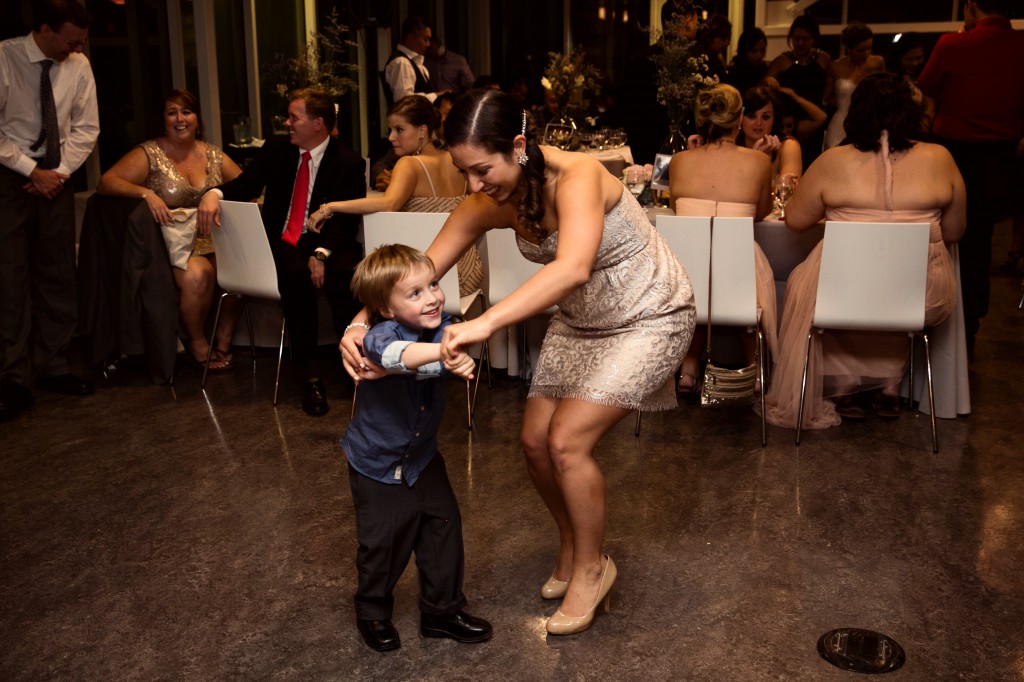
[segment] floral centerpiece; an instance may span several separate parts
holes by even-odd
[[[292,90],[305,87],[315,87],[324,91],[332,97],[338,97],[358,88],[357,82],[350,76],[358,73],[358,66],[347,61],[349,50],[355,43],[345,38],[350,28],[341,24],[336,9],[332,9],[322,30],[308,40],[299,56],[291,58],[278,54],[267,69],[267,81],[275,93],[286,100]]]
[[[682,17],[676,17],[666,25],[664,32],[657,37],[660,48],[652,57],[657,68],[658,102],[667,108],[670,127],[682,128],[689,115],[694,101],[699,92],[718,83],[718,77],[708,74],[708,55],[695,52],[694,43],[681,34]]]
[[[563,120],[567,116],[571,107],[581,106],[585,92],[595,92],[601,75],[598,69],[585,61],[584,50],[572,50],[567,54],[549,52],[549,62],[541,79],[542,86],[556,95]]]

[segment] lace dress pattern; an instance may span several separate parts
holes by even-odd
[[[617,205],[605,217],[603,234],[590,280],[566,296],[553,317],[544,340],[529,395],[581,400],[628,409],[665,410],[676,407],[674,375],[691,342],[695,321],[693,292],[687,274],[664,240],[654,231],[644,211],[625,187]],[[544,264],[554,261],[558,237],[557,230],[538,246],[517,235],[518,248],[526,259]]]

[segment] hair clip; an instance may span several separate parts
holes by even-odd
[[[522,126],[521,135],[525,136],[526,132],[527,124],[527,114],[524,108],[522,112]]]

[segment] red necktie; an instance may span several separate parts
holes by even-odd
[[[309,182],[309,162],[311,158],[310,152],[305,151],[302,155],[294,186],[288,223],[282,239],[292,245],[296,245],[301,235],[306,216]]]

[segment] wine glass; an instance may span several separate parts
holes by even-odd
[[[796,179],[791,175],[783,175],[777,177],[773,190],[773,205],[774,211],[778,214],[780,219],[784,219],[786,207],[794,192],[796,184]]]

